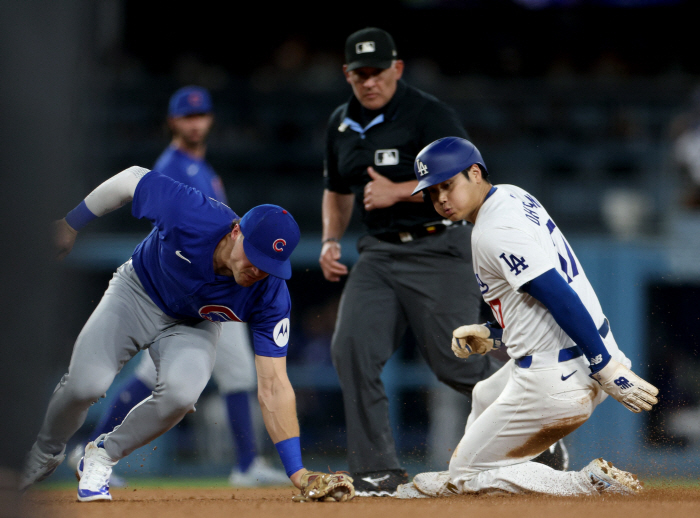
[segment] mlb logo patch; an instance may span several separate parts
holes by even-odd
[[[397,149],[383,149],[375,151],[374,163],[378,166],[384,166],[399,165],[399,153]]]
[[[359,54],[375,52],[376,47],[374,41],[368,41],[364,42],[358,42],[355,47],[356,53]]]

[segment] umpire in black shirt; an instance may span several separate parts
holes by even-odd
[[[347,429],[348,460],[358,496],[393,496],[398,484],[407,482],[407,476],[400,465],[390,427],[387,398],[380,376],[385,364],[398,347],[408,326],[413,331],[422,355],[439,380],[468,396],[476,383],[495,372],[502,364],[490,356],[473,355],[466,360],[456,358],[450,348],[452,331],[461,325],[478,322],[481,298],[471,265],[470,227],[444,221],[421,196],[411,196],[416,183],[413,171],[414,158],[425,145],[445,136],[468,137],[455,112],[434,97],[401,81],[404,64],[398,58],[393,38],[381,29],[367,28],[351,34],[346,41],[344,73],[354,95],[332,113],[327,127],[325,158],[325,186],[322,209],[323,241],[320,263],[326,280],[337,281],[349,272],[341,260],[340,240],[351,219],[354,203],[360,211],[367,234],[358,240],[359,259],[353,268],[343,292],[330,352],[342,386]]]

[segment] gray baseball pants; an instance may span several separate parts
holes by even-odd
[[[115,461],[122,458],[161,435],[178,423],[186,413],[195,411],[195,404],[209,379],[215,362],[216,344],[221,331],[221,324],[203,320],[178,320],[165,315],[152,301],[143,288],[134,270],[132,263],[128,261],[117,270],[99,304],[83,328],[75,344],[68,372],[63,377],[53,393],[36,443],[43,452],[55,454],[62,451],[68,441],[84,422],[90,405],[104,395],[118,372],[140,350],[148,348],[158,371],[157,383],[152,394],[129,412],[122,424],[104,439],[105,450]]]
[[[367,235],[358,241],[359,258],[351,271],[343,292],[331,347],[332,359],[340,380],[345,410],[349,469],[353,473],[401,469],[390,425],[388,399],[380,376],[385,364],[399,346],[408,326],[413,332],[422,355],[439,380],[460,392],[469,395],[476,383],[497,371],[503,363],[489,356],[475,355],[465,360],[455,357],[450,347],[453,330],[462,325],[478,323],[480,307],[480,294],[471,263],[471,226],[453,226],[438,235],[424,237],[407,243],[391,244]]]

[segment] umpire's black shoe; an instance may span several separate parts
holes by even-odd
[[[532,461],[541,463],[550,467],[556,470],[567,471],[569,467],[569,454],[563,439],[555,443]]]
[[[354,473],[352,476],[354,481],[355,495],[360,497],[385,496],[391,497],[396,496],[397,488],[400,484],[404,484],[408,482],[408,473],[402,470],[385,470],[379,471]]]

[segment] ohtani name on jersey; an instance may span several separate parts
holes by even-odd
[[[219,305],[205,305],[199,309],[199,314],[201,318],[209,320],[213,322],[242,322],[229,307]]]
[[[534,209],[541,208],[541,205],[537,201],[537,200],[527,193],[525,196],[528,201],[524,201],[522,202],[526,217],[532,222],[539,226],[540,226],[539,215]]]

